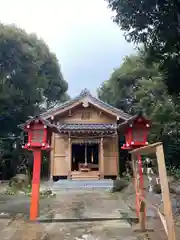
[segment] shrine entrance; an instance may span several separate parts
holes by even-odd
[[[72,165],[71,171],[81,171],[86,165],[86,170],[89,171],[98,171],[99,169],[99,144],[97,143],[87,143],[83,144],[72,144],[72,157],[71,162],[72,160],[71,167]]]

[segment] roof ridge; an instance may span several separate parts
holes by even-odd
[[[118,115],[119,115],[126,120],[130,118],[131,116],[123,111],[123,110],[117,108],[103,101],[97,97],[93,96],[87,88],[84,88],[80,93],[80,94],[73,98],[65,102],[60,104],[55,107],[49,109],[40,115],[41,116],[48,116],[50,113],[55,111],[59,109],[58,108],[62,109],[69,106],[70,105],[75,102],[86,97],[88,97],[91,101],[92,99],[92,105],[94,101],[103,105],[102,107],[106,108],[107,107],[113,112]]]
[[[86,87],[85,89],[84,89],[80,92],[79,96],[84,97],[88,96],[92,96],[90,92]]]
[[[122,110],[111,105],[106,102],[102,101],[100,98],[96,97],[92,97],[94,96],[91,97],[98,99],[97,100],[110,107],[115,109],[116,110],[125,114],[129,116],[130,115],[126,113]]]

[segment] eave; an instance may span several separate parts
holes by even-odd
[[[45,119],[48,119],[52,117],[63,113],[83,103],[84,100],[88,101],[91,104],[103,111],[115,117],[119,117],[123,120],[128,120],[131,116],[128,114],[119,109],[116,108],[106,103],[99,99],[94,97],[90,94],[88,90],[83,90],[77,97],[58,106],[54,108],[50,109],[40,115]]]

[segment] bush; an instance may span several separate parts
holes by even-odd
[[[45,189],[41,191],[40,192],[40,198],[47,198],[56,197],[56,194],[50,189]],[[25,195],[30,197],[32,194],[32,192],[30,191],[26,193],[27,194]]]
[[[113,187],[111,191],[114,192],[120,192],[121,191],[128,186],[128,181],[124,179],[117,179],[113,181]]]
[[[10,179],[9,184],[9,186],[15,189],[19,190],[27,188],[29,186],[30,182],[29,176],[25,174],[17,174],[17,175]]]
[[[179,179],[180,179],[180,168],[175,166],[170,166],[167,168],[167,172],[169,176],[173,176],[176,180]]]
[[[159,184],[154,184],[153,187],[153,192],[157,194],[161,194],[161,185]],[[169,186],[169,192],[173,194],[176,194],[176,192],[171,186],[170,188],[170,183],[168,184]]]
[[[12,196],[16,194],[16,192],[12,187],[8,187],[5,191],[5,194],[8,195],[12,195]]]

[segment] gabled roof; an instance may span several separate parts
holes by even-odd
[[[40,116],[34,116],[34,117],[26,121],[26,124],[23,126],[31,125],[32,124],[37,120],[41,122],[43,124],[49,127],[53,127],[53,124],[52,124],[47,120],[43,118]]]
[[[53,124],[49,121],[45,119],[44,119],[40,116],[36,116],[32,118],[26,121],[27,122],[18,126],[18,127],[26,131],[27,129],[26,127],[29,125],[33,124],[36,120],[40,121],[41,123],[47,126],[47,127],[53,129],[51,130],[55,132],[59,132],[59,131],[58,127],[54,124]]]
[[[117,128],[119,131],[126,128],[129,124],[134,124],[137,120],[139,118],[143,119],[143,123],[144,122],[148,124],[150,124],[150,120],[145,117],[142,112],[139,112],[139,113],[133,116],[127,120],[122,123],[118,124]]]
[[[50,118],[52,116],[63,112],[72,107],[70,106],[75,106],[77,102],[77,105],[80,104],[83,99],[87,99],[89,103],[90,103],[95,106],[100,108],[105,111],[109,112],[113,115],[119,117],[124,120],[128,120],[131,116],[121,110],[114,107],[91,95],[91,93],[86,89],[84,89],[78,96],[66,102],[55,107],[51,108],[45,112],[41,114],[42,117],[46,119]]]

